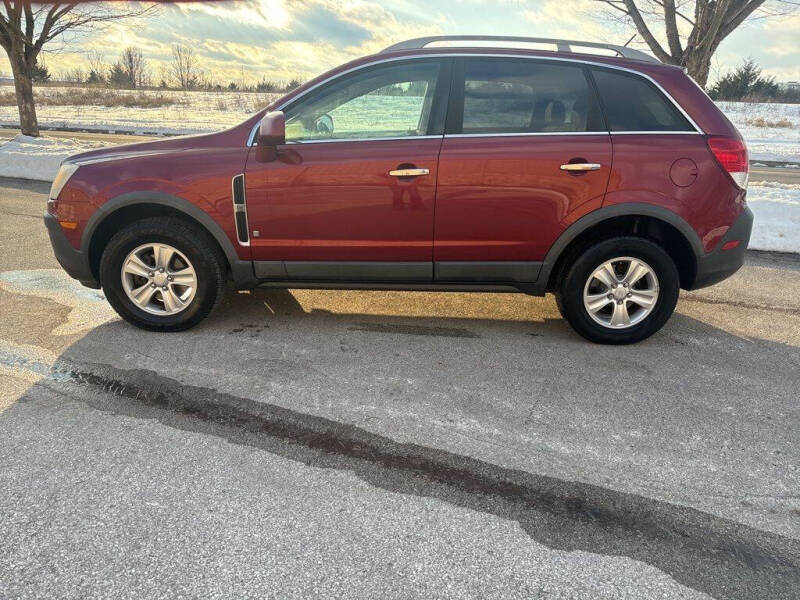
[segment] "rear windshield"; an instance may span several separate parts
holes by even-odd
[[[674,131],[695,131],[691,124],[677,109],[654,85],[640,77],[618,72],[594,69],[593,73],[604,107],[609,126],[612,132],[638,131],[647,132]]]

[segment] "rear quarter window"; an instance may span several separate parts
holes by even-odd
[[[525,59],[466,59],[464,69],[462,122],[457,124],[462,134],[572,133],[603,130],[599,107],[583,69],[579,66],[541,63]]]
[[[624,73],[598,69],[594,69],[592,73],[596,83],[605,112],[609,127],[612,132],[639,131],[655,132],[666,131],[691,132],[696,131],[682,113],[651,83],[640,77]]]

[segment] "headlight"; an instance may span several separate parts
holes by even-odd
[[[78,169],[80,165],[73,163],[62,163],[52,183],[49,198],[54,200],[57,199],[63,188],[70,178]]]

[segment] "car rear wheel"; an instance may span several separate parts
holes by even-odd
[[[561,313],[578,333],[593,342],[612,344],[631,344],[645,339],[660,329],[673,313],[679,293],[679,276],[674,263],[664,249],[650,240],[634,237],[620,237],[599,242],[578,254],[561,278],[556,293],[557,304]]]
[[[224,259],[217,245],[205,231],[181,220],[168,218],[148,218],[131,224],[114,235],[104,250],[100,266],[100,278],[105,294],[113,308],[127,321],[144,329],[160,331],[177,331],[190,328],[210,314],[224,295],[225,279]]]

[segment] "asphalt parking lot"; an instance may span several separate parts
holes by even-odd
[[[516,295],[254,290],[248,293],[229,292],[220,310],[200,326],[182,334],[143,333],[119,321],[98,292],[82,288],[57,269],[41,220],[49,184],[6,179],[0,181],[0,597],[413,598],[798,598],[800,569],[800,258],[752,251],[743,270],[718,286],[682,295],[675,315],[660,334],[634,347],[602,347],[583,341],[560,319],[553,300]]]

